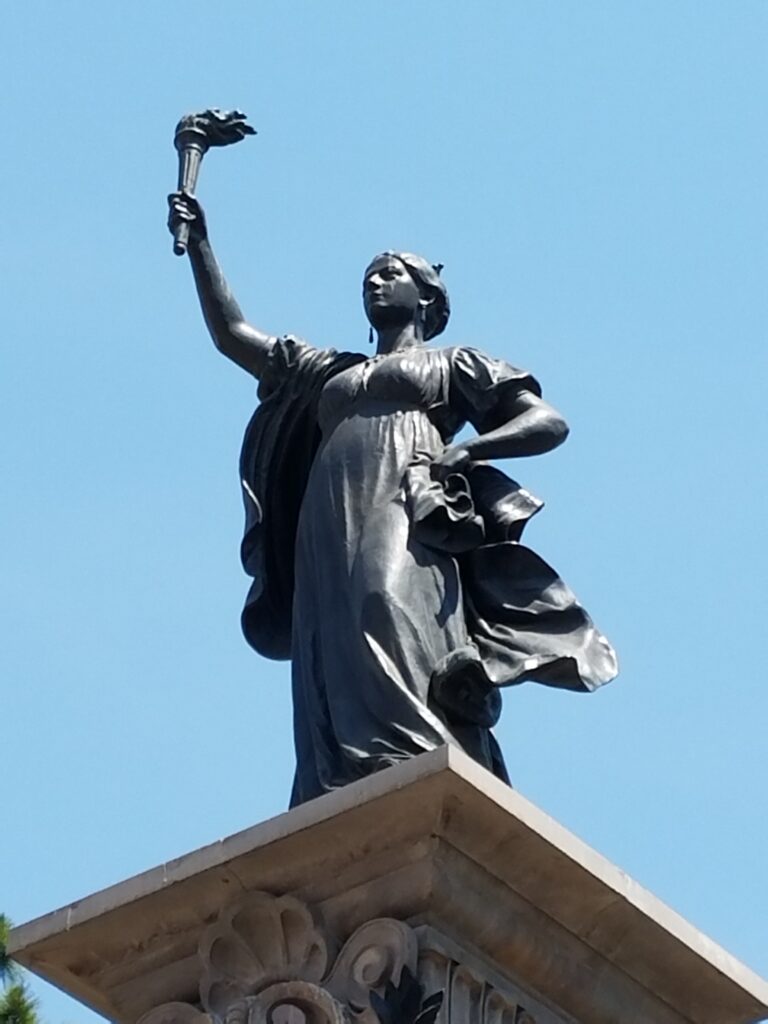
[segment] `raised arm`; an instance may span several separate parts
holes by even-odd
[[[542,454],[554,449],[565,441],[569,431],[566,422],[554,408],[529,390],[518,391],[509,401],[504,411],[506,418],[504,423],[495,429],[447,449],[437,463],[447,470],[457,469],[470,460],[486,460],[522,457]]]
[[[244,369],[259,378],[275,339],[254,328],[245,321],[243,314],[226,281],[210,244],[204,212],[196,198],[177,192],[169,196],[169,230],[173,233],[179,222],[187,222],[190,226],[188,253],[205,322],[217,349]]]

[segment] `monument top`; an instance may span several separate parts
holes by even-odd
[[[10,955],[34,972],[111,1019],[131,1024],[151,1008],[172,1000],[196,1002],[198,974],[195,957],[202,935],[225,904],[252,890],[294,896],[313,905],[326,926],[343,937],[374,917],[395,917],[415,927],[429,926],[493,964],[494,970],[556,1010],[553,1020],[589,1020],[591,1024],[673,1024],[746,1024],[768,1016],[768,984],[564,828],[459,751],[447,745],[320,798],[16,928],[10,935]]]

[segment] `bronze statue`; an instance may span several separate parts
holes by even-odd
[[[187,188],[170,195],[169,230],[188,236],[187,249],[205,321],[217,348],[259,381],[259,405],[246,430],[240,463],[246,518],[241,560],[252,581],[241,620],[247,641],[265,657],[291,660],[297,769],[291,803],[297,804],[444,743],[454,743],[507,782],[502,754],[491,731],[501,712],[500,687],[531,680],[571,690],[592,691],[617,673],[614,651],[555,571],[520,540],[524,526],[543,504],[488,461],[543,454],[563,443],[569,431],[562,417],[542,399],[539,383],[529,373],[469,347],[428,348],[449,321],[449,299],[438,268],[410,253],[384,252],[372,260],[363,277],[363,304],[377,342],[374,356],[317,349],[293,336],[272,336],[247,324],[212,251],[202,207]],[[452,440],[467,421],[478,435],[457,445]]]

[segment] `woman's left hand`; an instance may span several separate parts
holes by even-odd
[[[454,446],[448,448],[438,457],[434,461],[433,465],[442,476],[454,472],[461,472],[470,460],[471,458],[470,452],[464,447],[460,446]]]

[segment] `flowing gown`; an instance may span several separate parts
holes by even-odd
[[[521,528],[541,503],[496,470],[479,464],[475,496],[465,477],[454,475],[452,484],[434,473],[432,463],[467,420],[481,433],[504,422],[508,399],[523,389],[540,394],[539,384],[529,374],[474,350],[419,347],[363,360],[334,356],[312,365],[297,393],[306,396],[314,383],[314,396],[306,417],[318,432],[303,467],[285,451],[272,467],[255,474],[244,459],[244,486],[258,513],[251,517],[264,526],[264,491],[272,486],[293,487],[297,518],[286,532],[294,538],[290,618],[294,728],[297,765],[292,806],[446,742],[456,744],[500,777],[507,778],[501,753],[490,729],[500,710],[498,685],[530,678],[574,689],[593,689],[616,673],[613,652],[554,571],[518,541]],[[274,394],[318,352],[291,338],[276,343],[274,373],[263,376],[263,395]],[[254,569],[253,545],[244,544],[245,567],[256,579],[248,605],[264,606],[265,555]],[[255,647],[253,621],[247,604],[243,627]],[[261,434],[244,451],[265,449]]]

